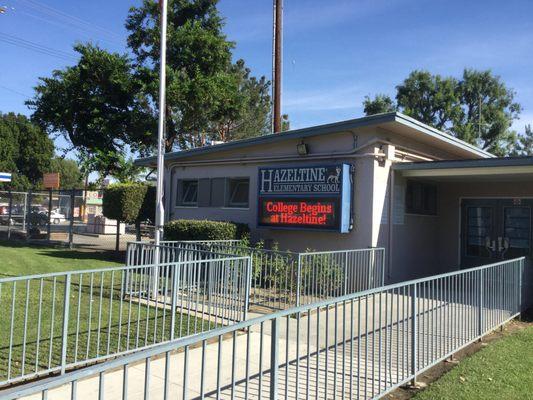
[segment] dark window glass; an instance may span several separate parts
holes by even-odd
[[[531,224],[529,207],[504,207],[504,242],[503,244],[506,258],[512,258],[529,255],[530,251],[530,230]]]
[[[227,207],[249,207],[249,178],[229,178],[227,181],[227,192],[228,196]]]
[[[189,206],[196,206],[198,199],[198,180],[182,180],[179,185],[180,189],[180,194],[179,198],[180,200],[179,204]]]
[[[406,212],[411,214],[432,215],[436,215],[437,211],[437,193],[436,186],[428,183],[408,181],[406,191]]]
[[[466,242],[466,255],[470,256],[489,257],[493,254],[490,249],[494,218],[493,207],[468,207],[467,211]]]

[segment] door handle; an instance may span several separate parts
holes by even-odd
[[[496,243],[493,239],[492,243],[491,240],[489,236],[486,236],[485,239],[485,247],[492,252],[496,251]]]

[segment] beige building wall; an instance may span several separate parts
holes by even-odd
[[[390,207],[391,167],[393,162],[450,159],[458,159],[462,156],[445,151],[422,134],[404,133],[396,127],[394,132],[383,127],[366,127],[349,131],[308,137],[303,140],[309,147],[309,156],[298,156],[295,148],[303,139],[287,139],[282,141],[196,155],[166,162],[166,220],[182,218],[222,220],[246,223],[251,227],[252,239],[262,239],[279,243],[281,248],[300,252],[306,249],[335,250],[384,246],[392,259],[387,259],[389,279],[393,281],[403,280],[411,277],[430,275],[444,270],[450,265],[448,260],[439,260],[442,235],[439,230],[441,211],[447,200],[439,203],[439,217],[412,215],[402,215],[400,219],[394,213],[397,209],[396,202],[405,200],[398,198],[393,188],[394,201]],[[262,166],[300,166],[339,163],[350,163],[355,166],[353,202],[354,228],[348,235],[335,232],[257,228],[257,190],[258,168]],[[249,209],[202,207],[184,207],[176,205],[177,179],[199,179],[210,177],[250,177]],[[402,187],[402,180],[395,175],[394,186]],[[387,250],[392,242],[392,254]]]

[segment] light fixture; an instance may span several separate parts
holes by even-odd
[[[298,155],[303,156],[307,155],[308,153],[308,148],[307,144],[306,144],[302,141],[298,144],[297,145],[297,151]]]

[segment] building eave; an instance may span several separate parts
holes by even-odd
[[[184,159],[219,152],[239,149],[264,144],[270,144],[293,139],[298,139],[347,131],[370,126],[388,125],[397,123],[415,130],[424,134],[434,139],[452,146],[467,152],[475,156],[484,158],[495,157],[491,154],[452,136],[446,133],[433,128],[403,114],[398,112],[391,112],[369,116],[327,124],[293,130],[275,134],[271,134],[247,139],[243,139],[221,144],[174,152],[165,154],[165,161],[170,161]],[[148,157],[135,160],[135,164],[139,166],[145,166],[147,167],[156,165],[156,157]]]

